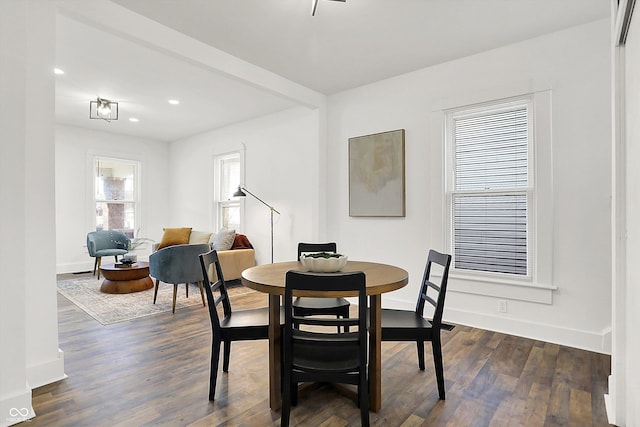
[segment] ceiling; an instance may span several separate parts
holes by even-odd
[[[319,93],[329,95],[404,73],[607,17],[610,12],[610,1],[601,0],[348,0],[344,3],[320,0],[315,17],[310,16],[312,0],[111,0],[116,4],[152,20],[153,25],[163,25],[192,38],[195,45],[201,42]],[[59,123],[165,141],[170,141],[300,105],[296,100],[271,90],[265,85],[258,85],[168,52],[162,47],[108,30],[108,25],[91,25],[76,17],[61,15],[58,20],[56,63],[66,74],[56,77],[56,118]],[[117,121],[89,120],[89,102],[98,96],[118,101],[120,117]],[[167,103],[170,97],[181,101],[176,107]],[[130,117],[138,117],[139,123],[128,122]]]

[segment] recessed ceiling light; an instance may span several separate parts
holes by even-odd
[[[54,74],[59,75],[63,75],[64,73],[64,71],[63,70],[58,68],[54,68]]]
[[[133,122],[139,122],[139,119],[134,117],[132,117],[128,119],[130,120],[128,121]]]
[[[178,105],[180,102],[177,100],[173,99],[169,99],[168,102],[172,105]]]

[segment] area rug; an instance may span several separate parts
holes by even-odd
[[[127,294],[108,294],[100,292],[101,281],[92,276],[57,280],[57,291],[103,325],[108,325],[172,310],[173,285],[161,283],[159,289],[156,304],[153,304],[153,289]],[[195,305],[202,305],[202,301],[198,287],[194,285],[190,286],[188,299],[185,295],[185,285],[179,285],[176,303],[176,310]],[[244,286],[229,289],[230,294],[237,294],[252,291]]]

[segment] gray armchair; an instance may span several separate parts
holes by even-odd
[[[89,232],[87,235],[87,248],[90,256],[95,258],[93,274],[95,275],[97,269],[98,273],[98,279],[100,279],[100,275],[101,257],[106,256],[114,256],[116,262],[118,261],[117,256],[127,254],[131,240],[122,232],[111,230],[106,231],[99,231]]]
[[[175,314],[175,309],[178,283],[186,283],[186,295],[188,298],[188,283],[198,283],[202,299],[203,305],[205,307],[205,299],[203,285],[203,278],[199,258],[200,254],[207,253],[210,249],[209,244],[182,244],[163,248],[153,253],[149,257],[149,262],[150,276],[156,280],[153,304],[155,305],[160,282],[173,284],[173,305],[172,310]]]

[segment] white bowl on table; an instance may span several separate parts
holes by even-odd
[[[312,254],[304,254],[299,257],[301,262],[306,269],[312,272],[336,272],[341,270],[347,263],[348,259],[346,255],[341,255],[338,257],[313,257]]]

